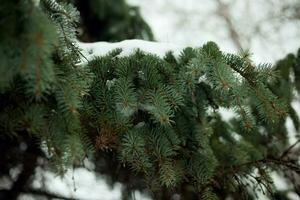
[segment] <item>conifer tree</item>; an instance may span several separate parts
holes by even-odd
[[[83,32],[79,35],[80,40],[87,42],[100,41],[98,40],[107,41],[113,41],[111,42],[119,41],[127,39],[138,39],[153,40],[153,35],[151,30],[147,23],[143,19],[139,11],[138,7],[128,5],[125,0],[87,0],[83,1],[79,0],[74,0],[74,3],[80,12],[81,20],[80,28],[80,32]]]
[[[171,51],[163,58],[138,50],[129,56],[120,56],[122,49],[116,49],[104,56],[99,56],[84,62],[85,57],[77,45],[76,36],[76,26],[79,22],[79,13],[72,4],[50,0],[32,1],[4,0],[0,6],[0,73],[0,131],[1,147],[4,157],[0,162],[7,163],[0,171],[3,176],[9,174],[9,170],[18,164],[17,154],[23,151],[23,170],[10,189],[0,191],[0,199],[17,199],[20,193],[28,193],[40,195],[51,195],[49,193],[33,190],[30,186],[30,177],[34,171],[38,158],[47,161],[47,168],[63,176],[67,169],[83,165],[83,159],[88,158],[95,163],[95,171],[112,176],[112,182],[118,181],[125,184],[124,199],[130,199],[130,195],[135,189],[147,192],[155,199],[170,199],[175,195],[179,195],[181,199],[257,199],[259,190],[271,199],[288,199],[287,194],[274,187],[271,174],[277,172],[293,185],[292,189],[299,195],[299,151],[295,148],[299,141],[290,145],[285,120],[291,118],[295,127],[299,132],[299,118],[292,105],[299,90],[300,74],[300,49],[296,55],[291,54],[277,63],[274,67],[268,64],[256,64],[252,62],[247,52],[236,55],[222,52],[214,42],[209,42],[198,48],[185,48],[177,58]],[[236,114],[230,121],[225,120],[218,110],[222,108],[230,109]],[[27,144],[24,148],[19,148],[19,144]],[[51,198],[63,198],[52,194]]]

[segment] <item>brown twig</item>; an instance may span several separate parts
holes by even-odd
[[[231,18],[228,10],[228,6],[223,2],[220,0],[216,0],[217,4],[218,2],[218,7],[217,14],[224,19],[226,24],[227,24],[228,30],[230,34],[230,38],[231,38],[234,44],[238,49],[238,50],[242,50],[243,49],[243,45],[242,47],[240,36],[235,27]]]
[[[298,140],[284,151],[280,157],[280,159],[281,159],[287,156],[290,151],[299,143],[300,143],[300,139],[298,139]]]

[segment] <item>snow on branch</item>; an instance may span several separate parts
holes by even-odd
[[[172,51],[175,56],[178,56],[180,53],[184,48],[184,46],[176,45],[171,43],[155,42],[154,42],[135,39],[131,40],[126,40],[119,42],[114,43],[104,42],[86,43],[78,42],[78,46],[83,50],[82,52],[85,57],[89,60],[96,56],[103,56],[110,52],[111,51],[118,48],[122,49],[122,54],[121,52],[120,56],[127,56],[133,53],[138,49],[139,49],[147,53],[155,54],[156,55],[160,57],[164,57],[167,52]]]

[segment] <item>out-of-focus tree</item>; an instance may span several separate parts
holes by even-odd
[[[153,40],[153,37],[151,29],[141,16],[138,7],[128,5],[125,0],[113,0],[115,1],[107,0],[73,0],[76,6],[80,13],[81,21],[79,31],[79,39],[85,42],[102,41],[119,41],[127,39],[136,39]]]

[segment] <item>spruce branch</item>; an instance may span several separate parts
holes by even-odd
[[[280,159],[282,159],[287,156],[288,156],[288,155],[293,148],[297,146],[296,145],[300,143],[300,139],[299,139],[296,141],[291,145],[281,154]]]
[[[288,85],[297,82],[296,56],[289,57],[295,76],[295,81],[290,81],[290,71],[281,71],[287,67],[276,67],[277,71],[273,70],[273,66],[266,64],[256,65],[251,61],[247,52],[243,55],[224,54],[214,42],[209,42],[201,47],[183,49],[178,58],[172,53],[157,55],[144,47],[162,47],[156,43],[134,40],[111,44],[104,43],[84,44],[77,42],[75,28],[78,18],[78,13],[73,6],[53,0],[41,0],[42,10],[37,6],[33,7],[30,1],[26,1],[30,8],[38,14],[27,18],[21,17],[28,24],[17,20],[16,26],[22,26],[20,33],[8,36],[3,32],[4,38],[13,37],[11,41],[24,42],[20,47],[0,41],[1,71],[6,73],[8,78],[1,79],[0,106],[0,143],[4,134],[16,138],[21,136],[20,130],[33,137],[37,137],[41,147],[54,168],[62,175],[72,166],[77,166],[90,150],[94,155],[97,172],[105,168],[105,172],[113,176],[113,181],[119,181],[126,184],[136,180],[135,187],[126,187],[128,191],[144,188],[146,183],[140,184],[144,179],[155,192],[164,191],[163,197],[170,195],[171,191],[180,192],[186,186],[191,194],[201,198],[214,199],[237,195],[242,187],[246,197],[251,193],[245,188],[248,181],[257,183],[250,188],[255,192],[258,187],[272,189],[268,169],[279,169],[284,168],[300,174],[300,168],[295,160],[291,160],[288,155],[300,140],[285,149],[279,158],[275,156],[279,148],[286,147],[287,135],[283,117],[288,113],[296,125],[299,120],[291,107],[293,86]],[[232,109],[238,113],[230,120],[224,120],[218,110],[219,106]],[[19,18],[30,9],[26,6],[19,8],[21,12],[11,14]],[[85,51],[90,49],[94,52],[88,57],[78,46],[86,46]],[[101,49],[101,44],[111,49],[118,48],[106,54]],[[27,192],[38,195],[47,191],[33,191],[27,188]],[[132,50],[135,45],[140,46],[148,51]],[[88,59],[87,63],[80,62],[83,54]],[[135,180],[127,177],[130,172],[135,174]],[[122,162],[125,166],[114,171]],[[271,124],[265,122],[276,122],[276,129]],[[258,176],[252,174],[253,170],[258,170]],[[12,1],[6,0],[7,5],[13,5]],[[57,31],[58,39],[51,33]],[[39,101],[32,96],[42,96]],[[44,194],[56,197],[54,193]],[[278,79],[278,73],[284,77]],[[95,57],[100,52],[102,56]],[[274,138],[281,138],[275,142]],[[48,13],[48,18],[43,15]]]
[[[300,167],[299,165],[294,163],[291,161],[284,160],[280,158],[272,158],[274,157],[267,158],[269,157],[258,160],[252,161],[250,161],[239,165],[233,166],[232,166],[233,168],[238,169],[244,166],[252,166],[254,167],[259,164],[273,164],[279,166],[285,167],[289,169],[298,173],[300,173]]]

